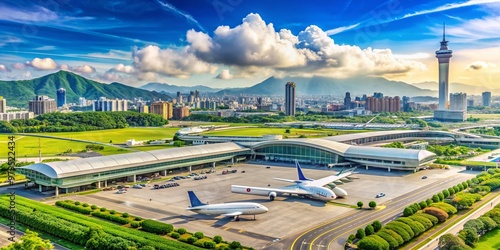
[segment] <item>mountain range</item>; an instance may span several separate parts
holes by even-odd
[[[500,89],[494,89],[486,87],[469,85],[467,84],[454,82],[449,84],[449,92],[452,93],[461,92],[466,93],[469,95],[480,95],[483,93],[481,92],[489,91],[493,93],[500,93]],[[413,84],[412,85],[422,89],[426,89],[430,90],[437,91],[439,87],[437,82],[423,82],[419,83],[415,83]]]
[[[166,93],[174,95],[178,92],[184,93],[188,93],[192,91],[198,90],[199,92],[208,93],[214,93],[219,91],[223,89],[219,88],[213,88],[201,85],[193,86],[179,86],[167,84],[167,83],[152,82],[144,85],[140,87],[142,89]]]
[[[109,84],[100,83],[70,72],[61,70],[61,71],[37,78],[29,80],[7,81],[0,81],[0,95],[7,99],[9,106],[22,107],[27,107],[29,101],[33,99],[36,95],[46,95],[55,99],[57,89],[62,88],[66,89],[66,97],[67,103],[79,103],[79,97],[83,97],[89,100],[105,97],[109,99],[115,99],[115,98],[132,100],[137,97],[141,97],[145,100],[159,100],[157,99],[167,100],[171,99],[170,96],[160,93],[132,87],[124,84],[114,82]]]

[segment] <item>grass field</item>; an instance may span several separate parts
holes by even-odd
[[[250,128],[232,129],[202,133],[205,135],[228,136],[261,136],[267,134],[274,134],[286,136],[291,137],[297,137],[301,135],[304,135],[308,137],[325,137],[331,135],[335,135],[352,133],[365,132],[365,131],[342,130],[326,129],[307,129],[291,128],[289,133],[285,133],[286,128],[276,128],[260,127],[258,128]]]
[[[469,117],[484,119],[500,119],[500,114],[468,114],[468,118]]]
[[[479,241],[474,248],[474,249],[487,250],[495,250],[500,249],[500,229],[496,229],[492,231],[491,231],[480,237]]]
[[[130,148],[135,150],[146,151],[157,150],[171,148],[177,148],[176,146],[166,145],[146,145],[144,146],[140,146],[130,147]]]
[[[125,129],[120,129],[100,130],[96,131],[74,132],[39,133],[39,134],[75,139],[87,140],[91,141],[108,143],[111,141],[115,144],[125,144],[127,140],[131,139],[135,139],[137,141],[173,138],[174,134],[180,129],[178,128],[123,128]]]
[[[17,158],[30,157],[37,157],[39,150],[39,142],[42,153],[42,156],[53,156],[57,154],[60,154],[70,149],[75,153],[79,151],[84,150],[86,145],[90,143],[76,142],[64,140],[44,138],[41,138],[29,136],[16,136],[16,154]],[[8,150],[7,146],[8,140],[6,134],[0,134],[4,137],[0,141],[0,159],[6,159],[8,154]],[[106,155],[116,154],[130,152],[127,150],[118,148],[110,146],[105,146],[103,150],[97,152]]]

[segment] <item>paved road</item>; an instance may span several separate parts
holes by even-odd
[[[497,196],[492,200],[483,204],[475,211],[471,214],[465,218],[462,218],[460,222],[455,224],[455,225],[439,235],[427,244],[420,248],[419,249],[419,250],[428,249],[438,249],[438,239],[443,235],[449,233],[456,235],[459,231],[463,229],[463,226],[468,220],[475,219],[481,216],[487,212],[500,203],[500,196],[498,192],[496,192],[491,194]],[[416,242],[416,243],[412,245],[415,245],[420,242]],[[488,199],[489,197],[485,198]]]
[[[336,249],[341,249],[347,238],[350,234],[354,234],[358,228],[364,228],[367,224],[377,220],[381,221],[383,224],[398,217],[406,206],[429,198],[434,194],[441,191],[445,188],[461,183],[471,178],[469,175],[457,174],[445,180],[437,181],[423,187],[418,191],[397,197],[383,204],[378,205],[382,208],[376,211],[370,210],[355,210],[331,221],[324,222],[302,233],[285,238],[279,242],[274,243],[264,249],[270,249],[313,250]]]

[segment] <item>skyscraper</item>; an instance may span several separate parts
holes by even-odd
[[[346,92],[345,95],[344,101],[344,105],[345,109],[350,109],[351,107],[351,99],[350,92]]]
[[[448,42],[445,38],[445,26],[443,23],[443,39],[440,43],[440,49],[437,51],[435,53],[439,63],[439,104],[438,109],[443,110],[447,109],[448,99],[448,94],[449,96],[448,90],[449,68],[449,63],[452,56],[452,50],[448,50]]]
[[[35,96],[32,101],[29,101],[29,110],[30,112],[34,112],[35,115],[45,114],[46,113],[55,112],[57,109],[56,103],[54,99],[51,99],[47,96]]]
[[[57,107],[61,107],[65,105],[66,103],[66,90],[63,88],[59,88],[57,91]]]
[[[5,113],[7,112],[6,105],[6,101],[7,103],[6,99],[3,98],[3,96],[0,96],[0,113]]]
[[[296,105],[295,102],[295,92],[296,84],[293,82],[287,82],[285,86],[285,112],[287,116],[295,116]]]
[[[164,119],[171,119],[173,116],[173,103],[169,102],[162,101],[158,101],[150,104],[149,113],[157,114],[161,115]]]
[[[491,92],[483,92],[482,95],[482,106],[491,106]]]

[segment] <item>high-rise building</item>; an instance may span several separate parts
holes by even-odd
[[[66,90],[63,88],[59,88],[57,91],[56,96],[57,94],[57,107],[61,107],[65,105],[66,103]]]
[[[451,94],[450,95],[450,110],[455,110],[459,111],[463,110],[467,110],[467,98],[466,93],[453,93]]]
[[[399,96],[393,97],[388,97],[388,96],[381,98],[376,98],[375,96],[371,96],[366,98],[365,106],[365,110],[369,110],[373,112],[399,112],[401,109],[401,100]],[[373,93],[376,94],[382,94],[380,93]],[[384,96],[382,95],[377,95],[380,96]]]
[[[51,99],[47,96],[35,96],[32,101],[29,101],[29,111],[34,113],[35,115],[39,115],[47,113],[55,112],[57,109],[56,101],[53,99]]]
[[[7,107],[6,109],[7,105],[6,107],[7,100],[2,97],[4,96],[0,96],[0,113],[6,113],[7,111]]]
[[[83,97],[79,97],[79,106],[82,107],[88,106],[87,104],[87,100]]]
[[[188,107],[175,107],[173,111],[173,118],[176,119],[181,119],[190,115],[190,111]]]
[[[188,103],[194,103],[195,96],[194,91],[190,91],[190,95],[188,97]]]
[[[94,101],[93,104],[93,111],[127,111],[128,109],[128,101],[126,100],[121,100],[117,99],[113,100],[108,100],[104,97],[100,97],[99,100]]]
[[[285,86],[285,112],[287,116],[295,116],[296,106],[295,99],[296,95],[295,91],[296,85],[294,82],[287,82]]]
[[[177,94],[177,103],[182,104],[183,102],[183,101],[182,97],[181,92],[178,91]]]
[[[468,99],[467,102],[467,107],[473,107],[474,105],[474,99]]]
[[[445,27],[443,24],[443,39],[440,43],[440,49],[437,51],[435,53],[439,63],[439,106],[438,110],[443,110],[447,109],[448,99],[448,94],[449,96],[448,90],[449,68],[449,63],[452,56],[452,50],[448,50],[448,42],[445,38]]]
[[[173,116],[173,103],[169,102],[162,101],[158,101],[150,104],[149,113],[157,114],[161,115],[164,119],[171,119]]]
[[[197,90],[195,90],[195,99],[197,102],[200,98],[200,92]]]
[[[351,107],[351,99],[350,92],[346,92],[345,95],[344,101],[344,105],[345,109],[350,109]]]
[[[482,105],[485,106],[491,106],[491,92],[483,92],[482,95]]]
[[[410,97],[405,96],[404,95],[402,99],[403,107],[403,111],[405,112],[409,112],[411,111],[410,102]]]

